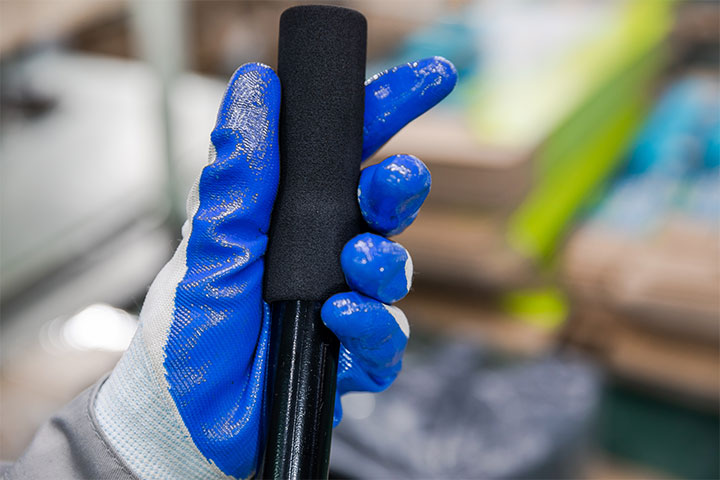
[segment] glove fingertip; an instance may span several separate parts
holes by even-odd
[[[436,76],[436,79],[431,79],[431,84],[435,86],[435,93],[439,101],[449,94],[457,84],[458,78],[457,70],[453,63],[447,59],[441,56],[434,56],[419,61],[418,64],[419,69],[424,70],[428,76]]]
[[[366,222],[376,231],[385,235],[395,235],[400,233],[412,223],[431,190],[432,180],[430,172],[426,165],[419,159],[411,155],[402,154],[389,157],[379,164],[366,168],[361,175],[358,191],[358,199],[361,212]]]
[[[410,332],[408,320],[404,313],[399,308],[385,304],[356,292],[347,292],[334,295],[322,306],[321,317],[326,326],[334,333],[349,352],[357,357],[362,357],[365,363],[386,368],[395,365],[400,358],[408,341]]]
[[[369,232],[355,237],[346,244],[341,253],[340,261],[348,286],[354,290],[386,304],[393,303],[403,298],[409,292],[412,282],[413,266],[409,252],[399,244]]]
[[[261,63],[248,63],[239,67],[233,74],[229,82],[218,113],[215,129],[222,129],[226,128],[236,130],[242,129],[251,121],[256,125],[264,123],[276,123],[279,112],[280,102],[280,83],[278,77],[271,67]]]
[[[337,336],[342,336],[346,326],[350,323],[349,319],[357,312],[361,311],[365,300],[357,292],[345,292],[332,295],[323,305],[321,309],[321,318],[323,322]]]

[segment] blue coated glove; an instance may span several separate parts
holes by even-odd
[[[172,258],[154,280],[141,311],[139,329],[131,345],[100,390],[95,405],[96,418],[109,442],[139,478],[245,478],[254,475],[265,426],[263,411],[270,320],[269,309],[262,297],[264,258],[271,212],[278,185],[278,125],[281,90],[278,78],[268,66],[249,63],[235,71],[222,102],[211,138],[210,159],[189,195],[182,242]],[[341,263],[351,290],[331,297],[322,308],[322,319],[341,341],[335,423],[341,416],[339,396],[348,391],[381,391],[389,385],[398,373],[410,330],[402,311],[390,305],[409,292],[413,266],[405,248],[381,236],[399,233],[413,221],[430,188],[430,175],[423,162],[409,155],[397,155],[362,171],[357,196],[364,218],[375,232],[357,235],[342,250]],[[447,60],[435,57],[398,67],[371,78],[366,87],[363,157],[367,158],[404,126],[448,95],[456,83],[456,70]]]

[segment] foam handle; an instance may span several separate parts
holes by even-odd
[[[357,189],[362,151],[365,65],[366,61],[366,20],[359,12],[341,7],[312,5],[289,8],[280,18],[278,70],[282,91],[279,136],[281,169],[279,189],[273,211],[266,257],[264,295],[266,301],[304,300],[323,301],[334,294],[347,289],[339,260],[341,250],[345,243],[360,231],[362,219],[357,200]]]

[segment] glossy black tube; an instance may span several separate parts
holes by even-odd
[[[280,301],[272,304],[272,327],[269,372],[273,372],[272,378],[268,378],[268,398],[271,402],[266,451],[260,474],[260,478],[287,479],[327,479],[332,429],[339,343],[336,337],[322,322],[320,316],[321,302],[309,301]]]

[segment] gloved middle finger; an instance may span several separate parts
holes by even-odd
[[[423,162],[411,155],[396,155],[388,158],[379,164],[365,168],[361,173],[358,189],[358,199],[361,211],[365,220],[373,230],[384,235],[392,235],[399,234],[413,222],[430,190],[431,184],[430,172]]]

